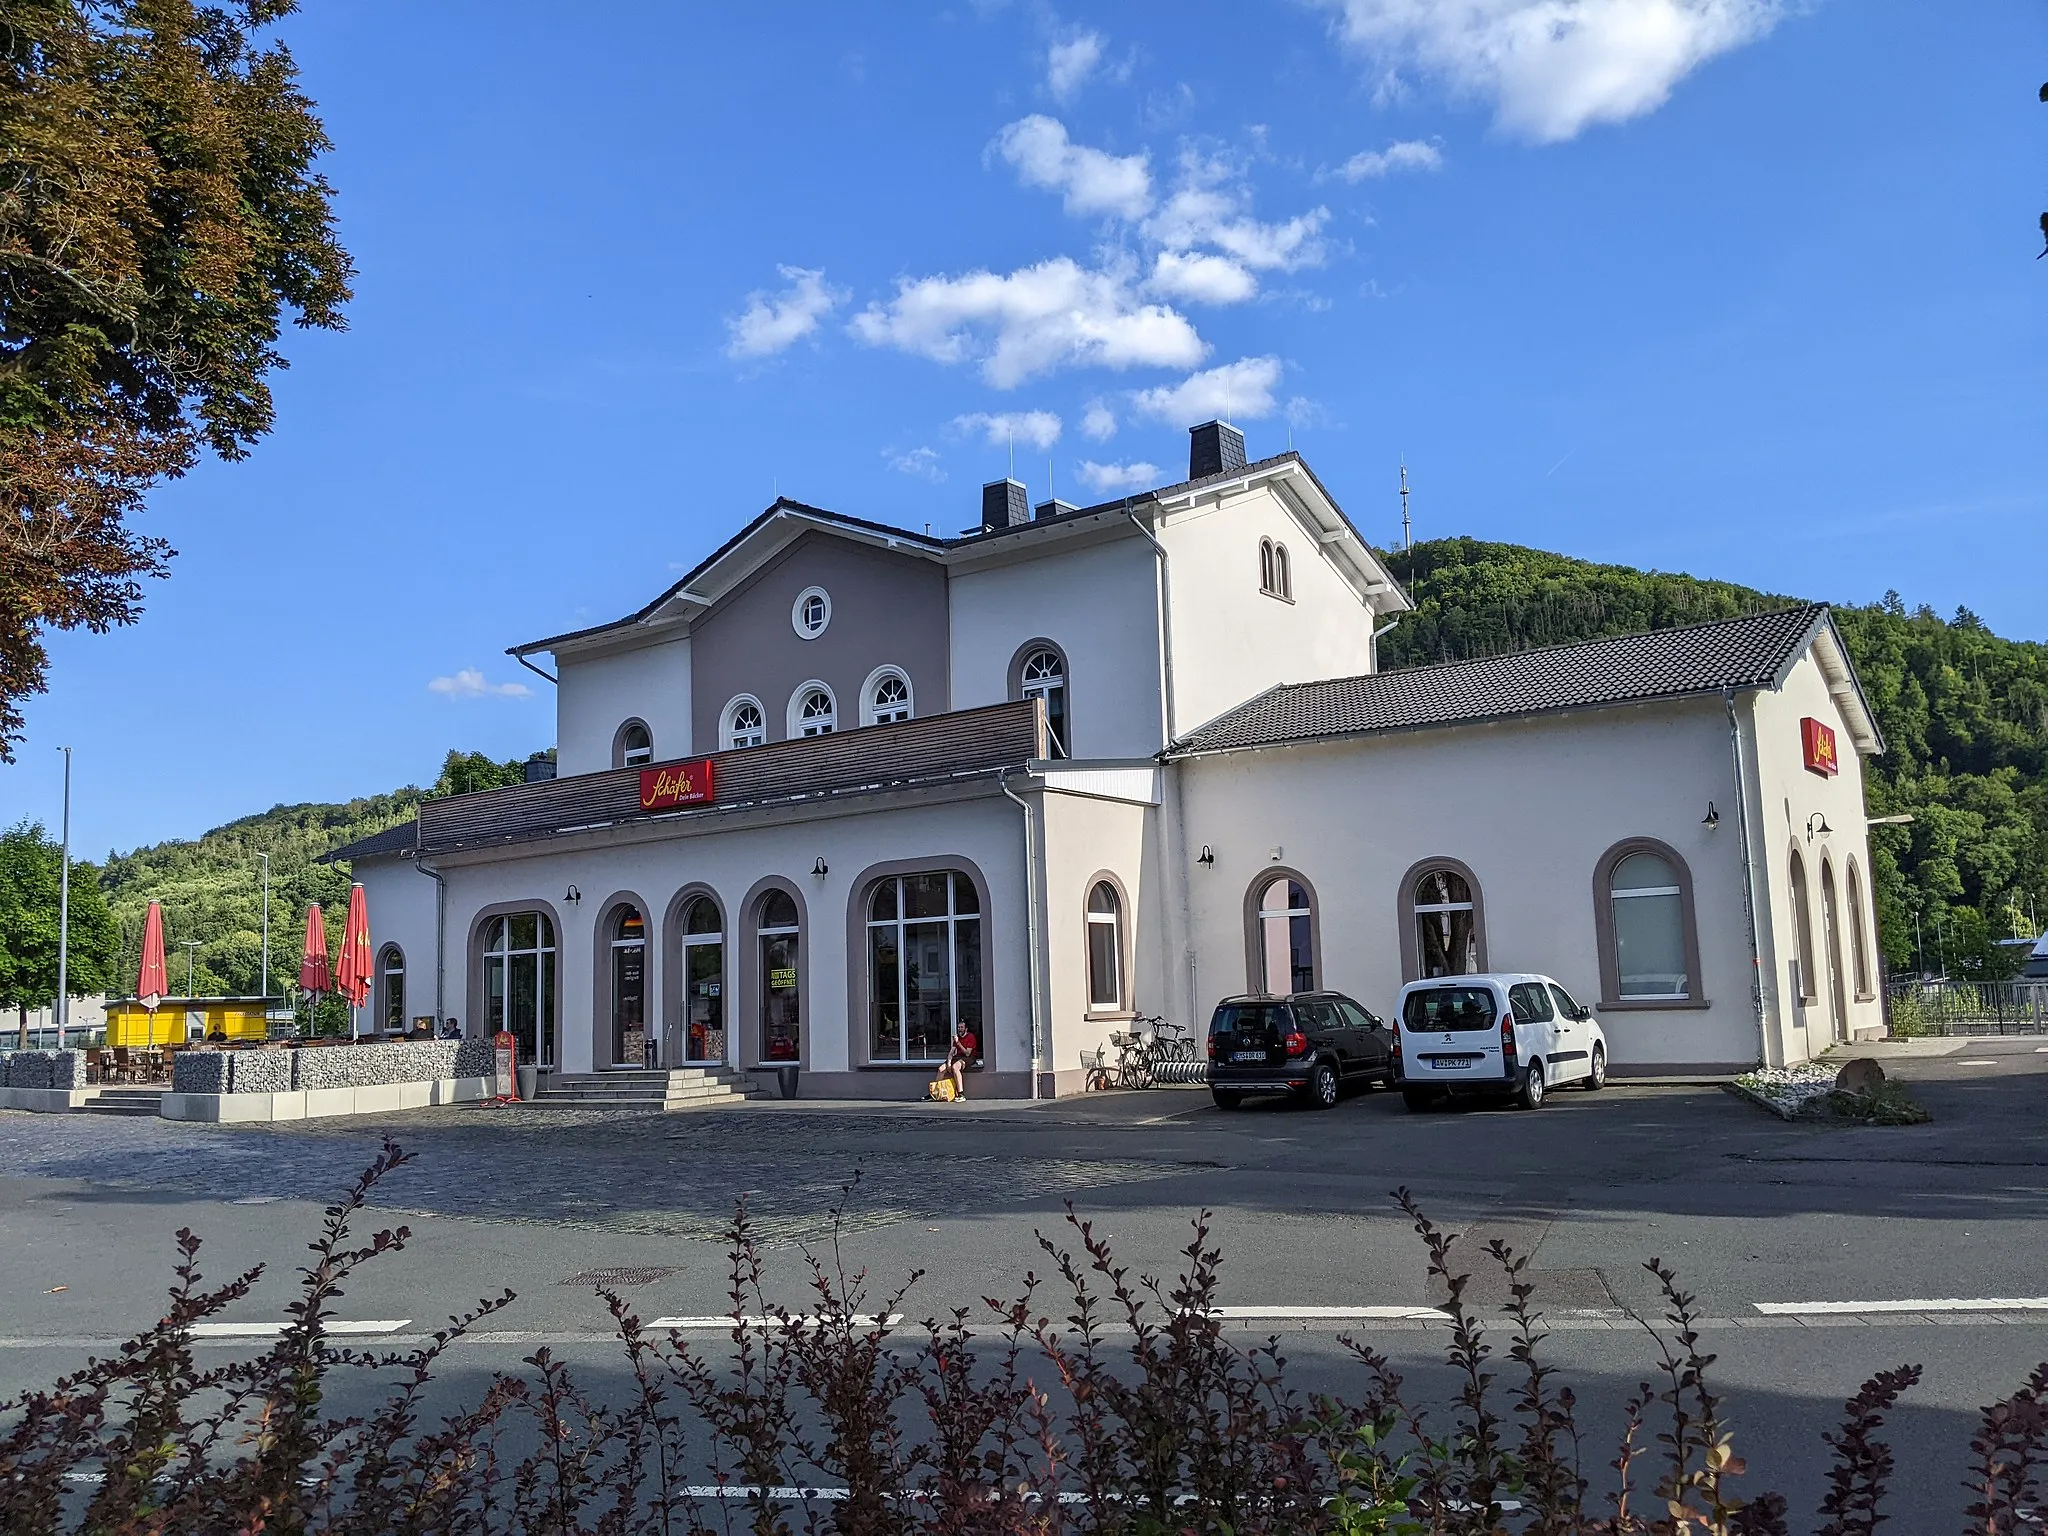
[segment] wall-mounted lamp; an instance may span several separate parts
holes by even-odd
[[[1817,835],[1830,835],[1832,830],[1826,821],[1823,813],[1817,811],[1809,817],[1806,826],[1806,832],[1809,841]]]
[[[571,904],[580,903],[581,895],[579,888],[572,883],[565,892],[565,901]]]
[[[1215,862],[1215,857],[1209,845],[1203,845],[1202,849],[1197,861],[1200,865],[1213,866]]]
[[[821,856],[817,858],[811,873],[815,878],[824,879],[829,873],[829,867],[825,859]]]
[[[1710,801],[1705,815],[1702,820],[1701,825],[1710,831],[1717,829],[1720,822],[1719,813],[1714,803]]]

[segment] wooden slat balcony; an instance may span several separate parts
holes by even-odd
[[[641,768],[618,769],[425,801],[418,812],[418,851],[423,855],[539,838],[608,825],[699,816],[740,807],[937,782],[1024,765],[1047,754],[1043,701],[1031,699],[713,754],[716,798],[710,802],[647,812],[640,805]]]

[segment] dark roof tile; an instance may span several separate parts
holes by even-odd
[[[396,855],[413,850],[417,845],[417,816],[318,856],[316,862],[330,864],[372,857]]]

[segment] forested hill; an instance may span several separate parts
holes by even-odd
[[[1914,967],[1914,913],[1918,913],[1929,967],[1944,959],[1952,971],[1996,970],[1991,940],[2038,932],[2036,921],[2048,921],[2048,646],[1999,638],[1965,608],[1946,620],[1889,592],[1879,605],[1836,607],[1833,612],[1889,747],[1869,765],[1871,813],[1911,812],[1912,826],[1873,829],[1874,884],[1887,959],[1894,970]],[[1649,628],[1669,627],[1779,608],[1807,599],[1682,575],[1591,563],[1520,546],[1457,538],[1422,543],[1385,558],[1418,607],[1380,644],[1381,665],[1390,668],[1468,658]]]

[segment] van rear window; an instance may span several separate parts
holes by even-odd
[[[1489,988],[1472,986],[1453,986],[1420,990],[1408,994],[1403,1011],[1403,1025],[1410,1030],[1457,1032],[1489,1029],[1495,1025],[1498,1017],[1492,992]]]

